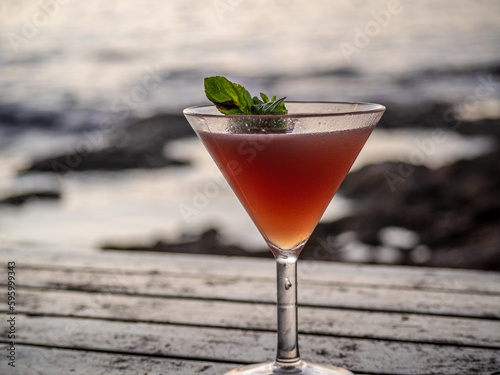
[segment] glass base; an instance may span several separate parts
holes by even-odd
[[[299,363],[292,365],[280,365],[275,362],[270,362],[245,366],[228,372],[224,375],[354,375],[353,373],[345,369],[328,365],[312,364],[301,360]]]

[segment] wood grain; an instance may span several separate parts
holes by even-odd
[[[17,368],[13,370],[0,360],[0,374],[222,374],[240,364],[272,360],[275,353],[275,267],[274,260],[174,254],[103,252],[93,249],[70,249],[36,246],[4,246],[0,248],[0,264],[16,261],[16,336]],[[491,375],[500,368],[500,274],[491,272],[362,265],[299,261],[299,323],[301,354],[307,360],[346,367],[358,374],[486,374]],[[0,324],[1,342],[7,343],[5,320]],[[0,295],[0,310],[6,314],[6,293]]]

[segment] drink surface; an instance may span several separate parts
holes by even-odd
[[[298,248],[308,239],[375,126],[370,126],[359,129],[313,133],[214,133],[199,131],[199,136],[235,193],[268,243],[283,250],[290,250]]]

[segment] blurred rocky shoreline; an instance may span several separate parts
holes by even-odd
[[[319,224],[302,253],[301,258],[322,260],[377,263],[500,270],[500,150],[497,143],[500,138],[500,119],[480,119],[467,121],[456,116],[454,108],[445,103],[424,103],[417,106],[387,105],[388,110],[379,124],[380,128],[422,128],[431,129],[428,143],[422,144],[422,149],[438,146],[447,129],[466,135],[486,135],[496,140],[496,150],[469,160],[462,160],[435,170],[420,166],[394,162],[369,165],[348,175],[339,193],[355,202],[354,210],[350,216],[333,222]],[[93,171],[109,171],[140,168],[149,169],[190,165],[190,160],[179,160],[168,155],[169,142],[194,135],[181,114],[161,114],[150,118],[132,121],[92,146],[33,161],[27,168],[19,171],[20,175],[38,172],[63,174],[68,172]],[[153,244],[131,244],[124,246],[111,243],[103,244],[102,248],[108,250],[128,250],[218,254],[234,256],[255,256],[272,257],[268,250],[253,252],[220,241],[216,228],[210,228],[198,238],[185,238],[177,243],[169,243],[159,240]],[[33,191],[17,196],[7,196],[0,200],[1,205],[21,205],[33,199],[58,199],[65,193],[58,191]],[[98,127],[94,132],[94,139],[100,136]]]
[[[500,149],[470,160],[462,160],[434,171],[422,166],[414,166],[404,163],[389,162],[367,166],[348,175],[339,192],[357,202],[353,214],[332,223],[322,223],[318,225],[303,255],[329,260],[348,261],[358,254],[373,263],[385,263],[494,270],[500,270]],[[328,241],[332,233],[340,233],[339,238]]]
[[[338,193],[356,201],[353,213],[347,217],[331,222],[321,222],[316,228],[301,254],[301,259],[348,262],[492,270],[500,270],[500,177],[500,148],[471,160],[462,160],[437,170],[431,170],[426,167],[392,162],[369,165],[348,175]],[[240,247],[224,243],[219,237],[216,228],[211,228],[195,238],[188,237],[177,243],[169,243],[160,240],[153,244],[132,244],[125,246],[108,243],[102,246],[103,250],[128,250],[237,256],[273,257],[268,249],[250,252]]]
[[[87,171],[110,171],[141,168],[146,169],[152,169],[170,166],[178,166],[189,165],[189,160],[178,160],[168,155],[169,142],[195,135],[181,113],[177,114],[159,114],[148,118],[136,120],[128,120],[122,127],[117,127],[111,132],[97,127],[89,131],[81,132],[86,134],[82,140],[73,150],[45,158],[35,160],[18,174],[40,172],[61,173]],[[437,132],[444,130],[452,131],[464,135],[485,135],[500,140],[500,132],[499,119],[480,119],[472,121],[468,121],[457,118],[453,106],[443,103],[421,103],[411,106],[392,103],[386,104],[387,110],[376,128],[393,129],[411,128],[418,129],[431,129]],[[441,136],[437,133],[435,137]]]

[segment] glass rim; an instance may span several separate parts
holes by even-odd
[[[188,107],[183,110],[183,114],[186,115],[198,117],[223,118],[231,119],[232,118],[253,118],[257,119],[276,118],[288,118],[321,117],[343,116],[350,115],[354,115],[385,112],[386,107],[380,104],[368,102],[329,101],[287,101],[283,103],[306,104],[330,104],[353,105],[360,105],[370,107],[366,109],[361,109],[320,113],[304,113],[306,112],[292,114],[280,115],[226,115],[222,113],[202,113],[197,111],[198,109],[207,108],[215,108],[214,104],[197,105]]]

